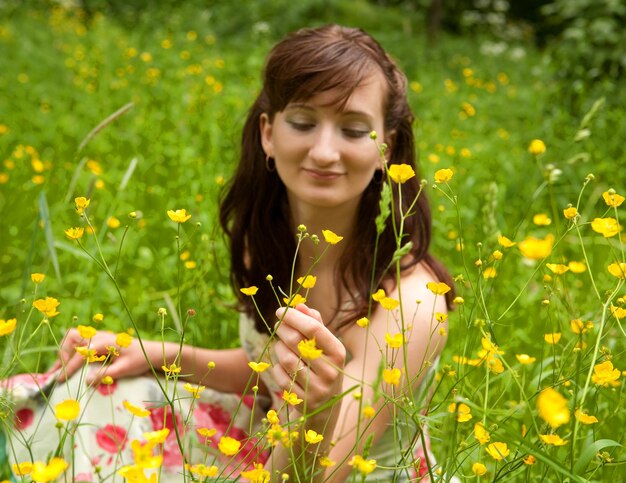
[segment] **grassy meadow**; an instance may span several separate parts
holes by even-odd
[[[264,10],[262,2],[241,13],[227,3],[125,11],[91,12],[57,6],[0,4],[0,323],[1,376],[49,368],[65,330],[80,324],[178,341],[184,328],[186,343],[218,348],[238,346],[237,316],[229,282],[227,253],[216,217],[218,195],[236,166],[240,132],[247,109],[257,93],[264,55],[283,34],[295,28],[333,21],[366,28],[394,56],[409,78],[409,97],[415,113],[421,172],[434,214],[433,252],[448,266],[456,281],[457,309],[449,314],[449,339],[439,365],[427,416],[416,413],[401,398],[396,402],[406,416],[427,422],[438,466],[430,469],[432,479],[474,481],[620,481],[626,474],[623,449],[626,412],[624,403],[626,294],[622,196],[626,195],[626,159],[623,153],[625,102],[618,86],[608,91],[597,85],[573,92],[568,83],[554,80],[551,59],[527,42],[509,42],[482,36],[451,37],[442,34],[435,46],[426,43],[421,15],[358,2],[304,2],[277,18],[286,1]],[[60,300],[55,317],[33,308],[34,301],[48,297]],[[172,222],[165,213],[184,207],[193,217],[183,225]],[[76,214],[76,197],[89,198],[86,218]],[[64,231],[74,226],[86,229],[80,241],[68,239]],[[3,429],[10,432],[12,420],[10,405],[3,404]],[[167,310],[166,329],[161,331],[160,307]],[[441,182],[442,168],[453,170],[448,180]],[[46,274],[43,282],[33,283],[32,273]],[[10,468],[0,468],[0,475],[9,478]]]

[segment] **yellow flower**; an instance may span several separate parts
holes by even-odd
[[[572,273],[576,273],[576,274],[585,272],[586,270],[586,266],[584,262],[572,261],[568,262],[568,267]]]
[[[97,313],[93,315],[92,320],[93,322],[98,323],[103,321],[104,317],[104,315],[100,313]]]
[[[379,302],[384,309],[388,310],[392,310],[396,308],[399,304],[399,301],[389,297],[383,297]]]
[[[102,378],[101,383],[105,385],[111,385],[114,383],[114,379],[111,376],[107,375]]]
[[[290,405],[295,406],[299,404],[304,400],[299,398],[298,398],[296,394],[285,390],[283,392],[282,399],[288,403]]]
[[[267,413],[267,419],[270,424],[279,424],[279,418],[277,412],[274,410],[269,410]]]
[[[532,357],[527,354],[517,354],[516,357],[519,362],[524,365],[530,364],[536,361],[536,357]]]
[[[55,415],[57,419],[68,420],[68,421],[76,419],[80,413],[80,405],[78,401],[71,399],[69,399],[59,403],[55,407]]]
[[[13,472],[14,473],[18,476],[25,476],[30,474],[33,470],[33,464],[30,462],[24,462],[20,463],[17,463],[13,464],[12,468]]]
[[[536,459],[533,455],[529,455],[524,458],[523,459],[524,464],[529,465],[533,465],[536,463]]]
[[[84,233],[84,228],[82,227],[74,227],[72,228],[65,229],[64,232],[68,239],[75,240],[81,239]]]
[[[217,430],[216,428],[211,429],[202,427],[203,428],[197,428],[197,430],[198,434],[206,439],[208,439],[212,437],[216,434]]]
[[[543,213],[538,213],[540,214],[535,214],[533,217],[533,222],[535,225],[542,226],[546,226],[550,225],[552,221],[547,214]]]
[[[193,474],[197,475],[201,477],[213,477],[217,476],[219,472],[219,468],[215,465],[207,466],[203,464],[197,464],[195,465],[186,465],[186,469]],[[127,479],[128,482],[133,480]]]
[[[396,368],[389,369],[383,369],[383,379],[386,383],[390,385],[399,386],[400,379],[401,373],[400,369]]]
[[[141,418],[146,417],[150,415],[150,411],[147,410],[141,407],[135,405],[126,400],[123,401],[123,406],[133,415]]]
[[[260,363],[250,361],[248,365],[253,371],[257,373],[261,373],[263,372],[270,367],[270,364],[265,362],[258,362]]]
[[[377,302],[380,302],[386,295],[385,291],[383,289],[379,289],[378,291],[373,294],[372,295],[372,299]]]
[[[9,319],[5,321],[4,319],[0,319],[0,336],[5,336],[11,334],[15,329],[17,320],[14,317],[13,319]]]
[[[496,260],[501,260],[503,256],[503,253],[499,250],[494,250],[492,254],[493,259]]]
[[[507,457],[510,453],[507,444],[503,442],[495,442],[489,444],[484,450],[493,458],[498,461],[502,460],[502,459]]]
[[[626,198],[614,192],[609,191],[605,191],[602,195],[605,202],[609,207],[619,207],[624,201],[625,199]]]
[[[545,258],[550,255],[554,241],[554,235],[549,234],[543,239],[533,237],[529,237],[519,243],[518,247],[523,256],[529,259],[540,260]]]
[[[107,220],[107,225],[108,227],[113,229],[118,228],[121,224],[120,220],[114,216],[110,216]]]
[[[463,403],[456,403],[452,402],[448,408],[448,412],[452,413],[456,413],[457,421],[460,422],[466,422],[473,418],[472,417],[470,407]]]
[[[80,336],[84,339],[90,339],[94,336],[95,336],[97,332],[96,329],[90,326],[78,325],[77,330]]]
[[[610,309],[613,316],[619,319],[626,317],[626,309],[625,309],[621,307],[617,307],[612,304],[611,303]]]
[[[342,236],[339,236],[330,230],[322,230],[322,233],[326,242],[332,245],[334,245],[340,242],[343,238]]]
[[[323,435],[319,434],[316,432],[312,430],[307,430],[305,434],[305,440],[310,444],[317,444],[320,442],[324,439]]]
[[[397,349],[401,348],[404,343],[404,338],[402,333],[397,333],[392,336],[391,334],[387,333],[385,335],[385,340],[388,346],[393,349]]]
[[[558,343],[561,337],[561,333],[550,333],[548,334],[544,334],[544,338],[545,342],[551,345],[554,345]]]
[[[50,318],[60,314],[56,309],[60,304],[58,300],[52,297],[47,297],[44,299],[39,299],[33,302],[33,306],[47,317]]]
[[[617,263],[613,263],[608,266],[608,270],[610,274],[622,280],[626,277],[626,263],[620,262],[615,262]]]
[[[563,214],[566,219],[571,220],[575,218],[578,213],[577,208],[572,206],[568,207],[563,210]]]
[[[407,164],[393,164],[388,167],[388,173],[390,178],[395,182],[400,184],[404,183],[415,176],[415,172],[411,166]]]
[[[494,278],[497,276],[497,272],[495,268],[493,267],[488,267],[486,268],[485,268],[482,275],[483,275],[483,278],[488,279]]]
[[[252,286],[245,288],[241,288],[240,290],[243,294],[248,296],[252,296],[256,294],[258,290],[258,287],[254,286]]]
[[[612,361],[608,360],[607,361],[594,365],[594,373],[592,376],[592,383],[603,386],[616,385],[621,373],[619,369],[613,367]]]
[[[125,332],[121,333],[118,333],[116,337],[116,343],[119,347],[124,348],[129,347],[132,341],[132,336],[129,334]]]
[[[542,140],[538,139],[533,139],[530,144],[528,148],[529,153],[536,156],[543,154],[546,150],[546,146],[544,142]]]
[[[489,432],[485,429],[484,425],[480,422],[479,422],[474,425],[474,435],[481,445],[486,443],[490,441],[490,436]]]
[[[316,283],[316,277],[312,275],[307,275],[304,277],[300,277],[297,279],[297,283],[301,285],[302,287],[306,289],[310,289],[314,287]]]
[[[177,210],[168,210],[167,213],[168,217],[173,221],[177,223],[184,223],[190,219],[192,214],[188,214],[185,209],[179,209]]]
[[[364,328],[368,327],[370,322],[368,318],[366,317],[362,317],[356,321],[356,323],[359,327]]]
[[[78,197],[74,199],[75,203],[75,206],[76,210],[79,215],[83,213],[85,209],[89,206],[91,200],[85,197]]]
[[[504,248],[509,248],[516,245],[516,242],[511,241],[510,239],[505,236],[498,236],[498,243]]]
[[[259,463],[254,465],[254,469],[246,471],[241,472],[241,477],[253,483],[269,483],[270,479],[270,472],[267,470],[265,470],[263,464]]]
[[[559,436],[555,434],[548,434],[546,435],[539,435],[540,439],[546,444],[556,446],[561,446],[566,445],[568,441],[564,440]]]
[[[546,263],[546,267],[551,271],[556,274],[559,275],[566,273],[569,269],[570,268],[566,265],[562,264],[558,264]]]
[[[283,298],[284,303],[288,305],[290,307],[295,307],[299,304],[303,304],[306,303],[306,298],[301,296],[300,294],[295,294],[290,298]]]
[[[551,388],[546,388],[539,394],[537,402],[538,412],[539,416],[545,421],[554,429],[569,422],[570,418],[570,413],[567,401],[560,393]]]
[[[98,356],[96,349],[90,349],[85,346],[79,346],[74,349],[78,353],[86,359],[88,363],[100,362],[106,359],[105,355]]]
[[[162,428],[164,429],[148,432],[144,432],[143,435],[144,439],[150,444],[155,445],[164,443],[168,436],[171,431],[167,428]]]
[[[364,408],[363,406],[362,413],[363,417],[370,419],[374,417],[376,413],[375,409],[371,406],[365,406]]]
[[[483,464],[479,462],[475,462],[472,466],[472,472],[477,476],[482,476],[486,474],[487,470],[486,466]]]
[[[149,442],[142,443],[140,440],[133,440],[130,445],[133,454],[133,458],[135,465],[131,466],[126,466],[119,470],[118,474],[122,475],[129,481],[133,481],[131,475],[137,476],[141,479],[135,481],[145,482],[144,478],[143,469],[152,468],[157,468],[161,466],[163,458],[161,454],[154,456],[153,453],[154,444]],[[136,469],[139,473],[133,473],[132,469]]]
[[[573,333],[578,334],[582,334],[586,333],[593,328],[593,324],[590,320],[585,323],[579,319],[574,319],[570,321],[570,326]]]
[[[366,460],[360,455],[354,455],[348,464],[359,471],[362,475],[367,475],[371,473],[375,470],[376,466],[376,460],[372,459]]]
[[[241,446],[241,442],[233,438],[226,436],[220,438],[218,445],[219,450],[226,456],[232,456],[236,454],[239,450]]]
[[[194,386],[189,383],[185,383],[183,387],[185,390],[192,394],[192,396],[196,399],[200,397],[200,393],[205,389],[205,386]]]
[[[318,358],[322,355],[323,351],[317,348],[315,338],[308,340],[304,339],[299,342],[297,347],[300,354],[304,359],[313,360]]]
[[[331,467],[335,465],[337,463],[326,456],[323,456],[319,458],[319,464],[323,467]]]
[[[575,412],[575,416],[577,420],[584,424],[588,425],[597,423],[599,421],[598,420],[595,416],[589,415],[579,409],[578,408]]]
[[[45,274],[37,273],[32,273],[31,276],[31,280],[36,284],[40,284],[45,278]]]
[[[620,232],[621,228],[616,219],[608,217],[610,218],[596,218],[592,221],[591,226],[594,231],[602,235],[607,238],[615,235]]]
[[[48,464],[38,461],[34,463],[32,471],[30,475],[33,481],[40,482],[49,482],[54,481],[70,466],[67,462],[61,458],[55,457],[50,460]]]
[[[443,168],[445,169],[440,169],[435,172],[434,178],[436,183],[445,183],[452,179],[453,175],[454,174],[452,170],[447,168]]]
[[[447,283],[441,282],[428,282],[426,285],[429,290],[436,295],[444,295],[451,290],[451,287],[446,284]]]

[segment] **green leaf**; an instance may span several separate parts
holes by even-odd
[[[603,439],[595,442],[587,447],[586,448],[579,457],[577,462],[573,469],[574,474],[579,474],[583,472],[586,468],[589,463],[595,456],[598,452],[607,447],[618,446],[622,446],[621,444],[613,440],[607,439]]]

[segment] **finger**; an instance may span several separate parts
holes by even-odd
[[[320,312],[314,309],[308,307],[307,305],[303,304],[299,304],[296,306],[296,310],[297,310],[304,314],[314,318],[316,320],[320,323],[324,325],[324,323],[321,315]]]
[[[67,360],[67,361],[62,363],[62,368],[57,379],[59,383],[60,382],[64,382],[68,379],[84,364],[84,358],[80,354],[76,353]]]
[[[299,371],[304,364],[300,362],[300,357],[283,342],[279,340],[275,345],[274,350],[278,364],[281,365],[288,375],[293,375]]]

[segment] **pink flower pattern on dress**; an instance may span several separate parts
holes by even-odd
[[[23,430],[29,427],[32,423],[34,419],[34,413],[32,409],[27,407],[19,409],[15,413],[14,424],[16,429]]]
[[[103,427],[98,429],[95,434],[97,445],[109,453],[116,454],[125,448],[127,441],[127,431],[122,427],[110,424],[108,424]]]

